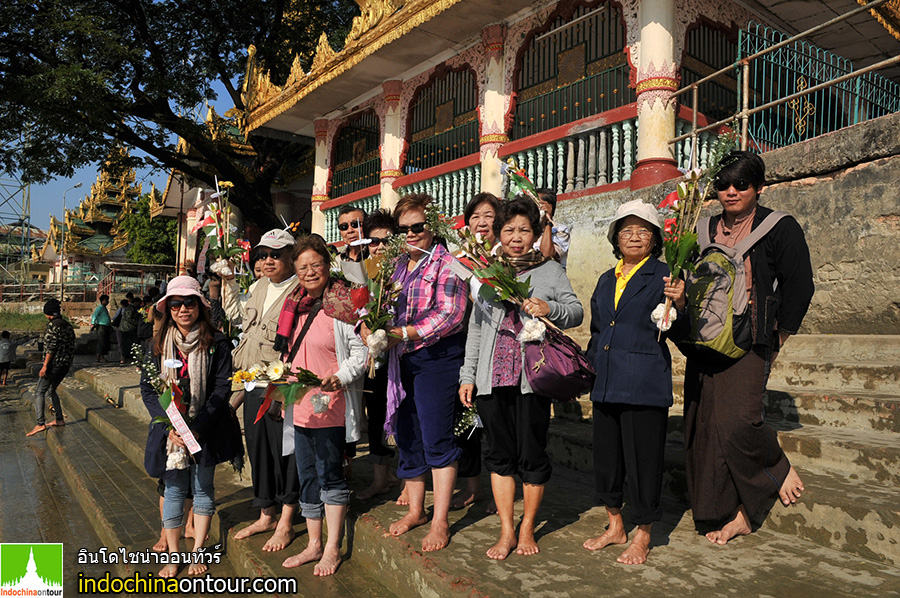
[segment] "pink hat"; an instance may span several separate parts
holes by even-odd
[[[168,283],[166,294],[156,302],[156,310],[163,313],[166,308],[167,299],[174,296],[184,297],[193,295],[199,297],[202,302],[206,307],[211,307],[206,298],[202,294],[199,283],[194,277],[184,275],[175,277]]]

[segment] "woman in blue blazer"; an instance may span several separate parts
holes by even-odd
[[[616,560],[625,564],[643,564],[649,551],[651,525],[661,517],[660,500],[668,409],[672,404],[671,358],[666,343],[667,336],[677,340],[689,330],[685,306],[684,283],[681,279],[669,284],[668,267],[658,259],[662,249],[661,229],[656,209],[640,200],[633,200],[620,206],[607,235],[620,262],[600,277],[591,300],[591,338],[587,353],[598,373],[590,396],[593,406],[594,463],[597,503],[606,506],[610,525],[604,533],[585,542],[584,548],[598,550],[612,544],[625,544],[628,540],[621,513],[623,503],[628,502],[631,518],[638,528],[631,544]],[[678,313],[669,331],[661,335],[650,314],[670,297]]]

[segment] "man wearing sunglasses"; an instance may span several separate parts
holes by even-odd
[[[779,445],[776,434],[763,420],[763,396],[771,364],[780,348],[790,336],[797,332],[810,304],[814,289],[809,251],[801,227],[793,217],[783,217],[745,256],[746,288],[733,291],[748,293],[752,326],[752,348],[746,355],[728,364],[708,363],[709,359],[689,354],[684,385],[685,405],[684,410],[687,480],[693,514],[698,526],[716,530],[705,534],[711,542],[722,545],[736,536],[750,534],[750,518],[761,513],[772,496],[776,494],[785,507],[795,503],[805,488]],[[733,247],[757,228],[772,210],[758,203],[765,177],[765,165],[760,157],[750,152],[734,151],[722,161],[724,165],[716,178],[715,187],[723,212],[708,221],[710,238],[715,243]]]
[[[236,533],[235,539],[240,540],[261,532],[275,531],[263,547],[263,551],[278,551],[288,546],[293,538],[293,517],[299,503],[299,477],[293,449],[283,446],[286,424],[293,435],[292,419],[281,419],[280,403],[274,402],[271,414],[254,423],[265,396],[265,384],[260,384],[252,391],[239,391],[232,396],[230,403],[236,410],[242,403],[247,450],[250,461],[255,506],[261,509],[260,519]],[[291,259],[295,239],[285,230],[273,229],[264,234],[254,250],[262,266],[262,276],[250,289],[246,296],[240,296],[240,290],[233,276],[223,277],[223,306],[230,319],[241,323],[243,332],[240,342],[233,352],[233,368],[246,370],[255,365],[277,361],[281,355],[274,348],[278,319],[284,300],[298,284]]]
[[[338,216],[338,229],[345,245],[339,252],[340,259],[344,261],[359,262],[367,257],[367,253],[364,245],[352,245],[352,243],[362,238],[363,231],[362,224],[366,217],[366,212],[356,206],[346,205],[340,209]]]

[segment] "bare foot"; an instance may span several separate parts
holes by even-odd
[[[471,492],[468,488],[455,492],[451,500],[450,507],[451,510],[459,510],[468,506],[481,498],[480,494]]]
[[[46,424],[46,427],[61,427],[65,426],[65,421],[58,421],[54,420]]]
[[[432,521],[431,529],[422,541],[422,548],[423,552],[432,552],[440,550],[446,547],[449,543],[450,536],[449,529],[449,525],[445,523],[436,523]]]
[[[791,467],[779,491],[779,496],[782,502],[786,507],[796,503],[801,494],[805,489],[801,479],[793,467]]]
[[[496,514],[497,512],[497,507],[495,502],[492,498],[488,504],[485,508],[485,512],[488,514]]]
[[[338,549],[327,548],[324,552],[322,557],[314,568],[314,576],[326,576],[334,574],[337,570],[341,562],[340,554]]]
[[[626,550],[617,558],[617,562],[628,565],[639,565],[644,563],[650,550],[650,532],[639,529],[636,533],[633,540]]]
[[[627,543],[627,536],[623,529],[619,528],[615,529],[608,529],[601,535],[587,540],[583,543],[583,547],[589,550],[594,551],[599,550],[613,544],[623,544]]]
[[[709,541],[720,545],[724,545],[733,538],[740,535],[747,535],[751,533],[751,529],[748,518],[743,506],[740,506],[733,520],[728,523],[720,530],[707,533],[706,536]]]
[[[385,483],[378,486],[374,483],[366,489],[358,494],[358,498],[362,500],[367,500],[378,495],[384,494],[390,491],[391,483]]]
[[[516,553],[520,555],[530,556],[539,553],[539,548],[534,537],[534,530],[521,524],[520,528]]]
[[[398,536],[403,534],[416,527],[423,525],[428,522],[428,518],[423,514],[418,515],[408,512],[405,516],[390,525],[389,534],[393,536]]]
[[[311,544],[299,554],[288,558],[283,562],[282,566],[286,568],[291,568],[300,566],[307,563],[320,560],[323,556],[323,550],[321,544],[315,543],[317,544]]]
[[[158,572],[158,577],[165,578],[172,578],[177,576],[179,565],[177,564],[168,564],[162,569]]]
[[[276,530],[272,537],[266,542],[262,548],[263,551],[268,552],[272,552],[281,550],[285,548],[290,544],[294,537],[293,531],[289,529],[285,530],[276,529]]]
[[[236,533],[234,537],[237,540],[241,540],[256,534],[275,530],[277,526],[277,520],[273,519],[268,523],[261,518],[250,525]]]
[[[198,575],[203,573],[208,570],[208,566],[203,562],[201,561],[196,563],[191,563],[188,568],[188,575]]]
[[[46,430],[48,426],[44,425],[36,425],[31,431],[26,434],[26,437],[30,437],[41,432]]]
[[[151,550],[158,553],[166,552],[168,547],[167,540],[165,535],[165,531],[163,530],[157,542],[152,546]]]
[[[517,546],[517,541],[515,535],[511,534],[509,537],[501,535],[500,540],[493,546],[486,551],[486,555],[490,558],[496,560],[505,560],[508,556]]]
[[[402,491],[400,495],[396,501],[396,505],[401,506],[409,506],[409,499],[405,483],[403,483]]]

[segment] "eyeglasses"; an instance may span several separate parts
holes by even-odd
[[[193,309],[194,307],[198,305],[198,299],[192,296],[188,296],[183,299],[171,299],[167,301],[167,305],[170,310],[175,311],[179,309],[183,306],[189,309]]]
[[[370,247],[377,246],[388,241],[390,237],[376,237],[372,236],[374,237],[369,237],[370,243],[369,242]]]
[[[626,229],[620,230],[618,234],[619,238],[623,240],[627,240],[631,239],[635,235],[644,240],[651,238],[653,234],[651,231],[641,228],[643,229]]]
[[[340,223],[338,226],[339,231],[347,231],[351,227],[356,228],[360,228],[361,224],[359,220],[353,220],[355,221]]]
[[[321,271],[325,269],[326,264],[320,262],[320,263],[313,264],[301,266],[296,268],[297,274],[301,275],[306,274],[309,270],[316,271]]]
[[[738,191],[745,191],[753,184],[745,179],[730,180],[717,178],[714,184],[715,189],[718,191],[725,191],[732,186]]]
[[[411,232],[416,235],[421,234],[425,231],[426,226],[424,221],[407,226],[402,225],[397,227],[398,234],[405,235],[409,232]]]
[[[278,260],[282,254],[281,251],[260,251],[258,254],[258,259],[261,261],[270,258],[274,260]]]

